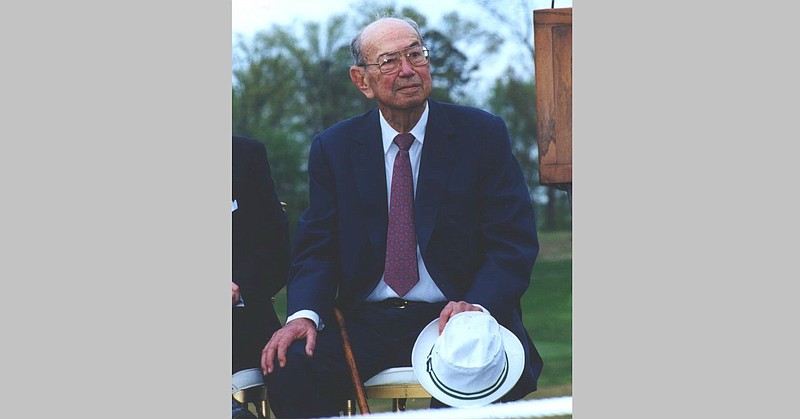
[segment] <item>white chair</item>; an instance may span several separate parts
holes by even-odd
[[[232,375],[232,397],[247,408],[248,403],[255,405],[256,414],[259,419],[270,419],[270,411],[269,402],[267,396],[267,389],[263,379],[262,371],[258,368],[253,368],[240,371]]]
[[[364,384],[367,399],[392,399],[392,412],[406,411],[406,402],[408,398],[431,398],[430,394],[420,385],[415,375],[412,367],[397,367],[384,370],[368,380]],[[355,414],[355,405],[353,400],[348,400],[345,412],[348,416]]]

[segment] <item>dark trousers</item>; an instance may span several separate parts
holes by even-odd
[[[326,323],[326,327],[318,334],[313,357],[305,355],[305,341],[296,341],[290,346],[285,367],[279,368],[275,359],[276,370],[267,376],[268,393],[272,409],[278,418],[301,418],[338,416],[346,400],[355,394],[344,355],[338,327],[335,323]],[[425,326],[438,317],[445,303],[438,303],[414,305],[403,308],[387,308],[366,304],[345,314],[347,330],[360,377],[364,382],[386,368],[411,365],[411,351],[418,335]]]
[[[260,368],[261,351],[271,336],[281,325],[271,305],[261,305],[251,304],[250,306],[233,308],[232,315],[232,373],[245,369]]]
[[[246,409],[246,407],[238,402],[234,399],[232,399],[232,419],[256,419],[256,416]]]

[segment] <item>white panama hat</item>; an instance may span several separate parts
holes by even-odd
[[[441,335],[438,334],[438,318],[429,323],[418,336],[412,351],[412,365],[416,376],[422,386],[436,399],[450,406],[457,407],[475,407],[489,404],[499,399],[514,387],[522,373],[524,366],[524,350],[518,338],[506,328],[498,324],[492,316],[483,312],[470,311],[459,313],[449,319]]]

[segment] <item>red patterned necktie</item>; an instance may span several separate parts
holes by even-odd
[[[417,257],[416,252],[416,235],[414,217],[413,177],[408,150],[416,137],[409,133],[397,135],[394,140],[399,149],[394,162],[392,178],[384,280],[400,297],[404,296],[419,280]]]

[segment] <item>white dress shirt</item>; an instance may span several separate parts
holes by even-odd
[[[438,302],[446,299],[431,277],[426,268],[418,244],[417,247],[417,256],[419,276],[419,282],[401,298],[412,301]],[[391,196],[391,182],[395,158],[400,148],[393,141],[396,136],[401,134],[392,128],[381,113],[380,119],[387,184],[388,209],[390,208]],[[416,192],[421,157],[428,117],[429,108],[426,103],[425,109],[417,124],[409,132],[416,138],[409,149],[409,155],[412,171],[414,192]],[[386,299],[400,297],[397,293],[386,284],[382,275],[377,287],[367,296],[366,301],[371,302],[381,301]]]

